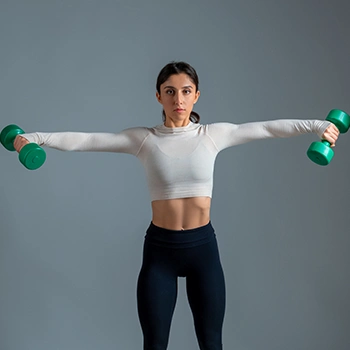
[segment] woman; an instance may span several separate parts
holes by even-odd
[[[142,265],[138,280],[137,290],[138,312],[144,339],[144,350],[163,350],[167,349],[171,321],[177,297],[177,277],[186,277],[186,285],[188,298],[193,315],[197,339],[201,350],[222,350],[222,329],[225,307],[225,283],[215,235],[210,219],[210,212],[214,165],[217,153],[229,147],[258,139],[295,136],[307,133],[315,133],[321,138],[328,140],[334,146],[339,134],[338,128],[326,121],[312,120],[280,120],[242,124],[218,123],[203,125],[199,123],[200,116],[192,110],[200,95],[197,72],[186,62],[171,62],[164,67],[159,74],[156,86],[156,98],[163,107],[163,124],[151,128],[143,127],[130,128],[116,134],[108,133],[39,133],[25,134],[17,137],[14,144],[18,152],[27,142],[34,142],[40,145],[68,151],[100,151],[129,153],[139,158],[145,169],[151,197],[152,219],[145,238]]]

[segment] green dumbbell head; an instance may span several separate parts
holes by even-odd
[[[19,159],[22,164],[29,170],[33,170],[37,169],[43,165],[46,159],[46,153],[41,147],[34,143],[28,143],[20,150],[19,155]],[[16,125],[12,124],[3,129],[0,135],[0,142],[7,150],[11,151],[15,151],[14,145],[14,141],[17,135],[26,133],[20,128]]]
[[[326,119],[328,121],[332,122],[339,129],[340,133],[345,133],[349,130],[350,124],[350,117],[348,114],[341,110],[334,109],[329,112],[329,113]]]
[[[334,156],[334,151],[331,149],[329,141],[323,140],[320,142],[313,142],[310,146],[307,152],[308,157],[314,162],[319,165],[325,166],[329,164]],[[347,132],[350,126],[350,116],[341,110],[333,109],[329,113],[326,120],[332,122],[339,130],[341,134]]]
[[[41,147],[34,143],[29,143],[22,148],[19,154],[19,159],[22,164],[29,170],[33,170],[37,169],[43,165],[46,159],[46,153]]]
[[[8,150],[11,151],[15,151],[15,149],[13,145],[15,139],[17,135],[24,134],[24,131],[16,125],[12,124],[4,128],[1,132],[0,137],[0,141],[3,146]]]
[[[321,142],[313,142],[310,146],[307,152],[308,157],[314,162],[319,165],[320,165],[324,166],[329,164],[334,156],[334,152],[330,146],[330,143],[324,140]]]

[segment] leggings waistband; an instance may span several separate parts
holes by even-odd
[[[193,247],[204,244],[209,242],[215,238],[215,231],[211,223],[211,222],[203,226],[192,229],[184,230],[172,230],[159,227],[155,225],[151,222],[146,232],[145,240],[149,243],[160,246],[174,248],[186,248]]]

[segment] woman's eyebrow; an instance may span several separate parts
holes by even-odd
[[[166,86],[162,89],[171,88],[176,90],[176,88],[172,86]],[[194,87],[190,86],[184,86],[180,89],[188,88],[192,89]]]

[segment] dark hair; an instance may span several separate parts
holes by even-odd
[[[162,68],[158,76],[156,84],[156,90],[160,95],[160,87],[170,76],[183,73],[189,76],[190,79],[196,87],[196,92],[198,91],[199,83],[198,75],[193,67],[187,63],[182,61],[172,61]],[[195,123],[199,123],[200,117],[197,112],[191,111],[190,120]],[[162,111],[163,121],[164,121],[166,116],[165,115],[165,110]]]

